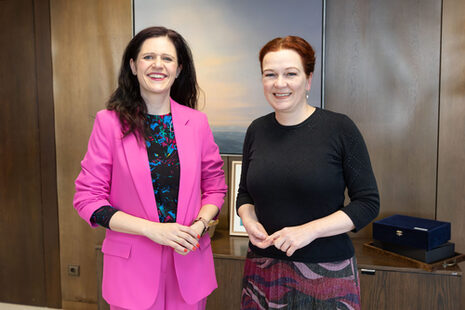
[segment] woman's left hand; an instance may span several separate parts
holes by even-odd
[[[193,229],[196,234],[197,240],[200,240],[201,235],[203,231],[204,226],[202,222],[198,221],[194,223],[189,227]],[[187,254],[183,252],[176,249],[175,250],[178,254],[185,255]],[[198,248],[199,249],[200,249],[199,245]]]
[[[288,257],[292,256],[295,251],[299,249],[304,247],[309,244],[317,238],[315,233],[308,224],[298,226],[286,227],[274,233],[267,238],[271,241],[276,248],[286,253]]]

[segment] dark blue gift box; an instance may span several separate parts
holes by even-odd
[[[378,221],[373,222],[373,239],[386,242],[428,250],[438,247],[450,240],[451,236],[451,224],[448,222],[443,222],[434,220],[401,215],[394,215]]]

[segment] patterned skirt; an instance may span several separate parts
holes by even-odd
[[[296,262],[258,256],[249,249],[245,263],[241,303],[241,310],[272,310],[276,309],[299,310],[319,309],[317,310],[342,309],[347,310],[360,309],[360,289],[355,256],[349,259],[328,263],[314,263]]]

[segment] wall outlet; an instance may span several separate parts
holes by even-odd
[[[68,275],[71,276],[77,277],[80,276],[80,266],[78,265],[68,265]]]

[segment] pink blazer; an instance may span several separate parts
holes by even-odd
[[[76,181],[76,193],[74,199],[74,205],[80,216],[92,226],[90,218],[94,211],[105,205],[110,205],[129,214],[157,222],[159,221],[149,168],[147,151],[143,138],[139,142],[133,134],[122,139],[120,120],[114,111],[103,110],[98,112],[90,138],[86,155],[81,163],[82,169]],[[221,207],[227,189],[222,168],[223,163],[213,137],[205,114],[181,105],[171,100],[171,110],[180,163],[180,182],[177,215],[177,222],[189,226],[197,216],[202,205],[211,204]],[[157,295],[160,280],[161,252],[162,246],[142,236],[138,236],[107,230],[102,247],[104,262],[102,293],[106,301],[113,305],[130,309],[144,309],[152,305]],[[209,295],[217,286],[209,235],[205,234],[199,241],[200,250],[194,251],[185,256],[174,253],[174,262],[181,293],[186,302],[194,303]]]

